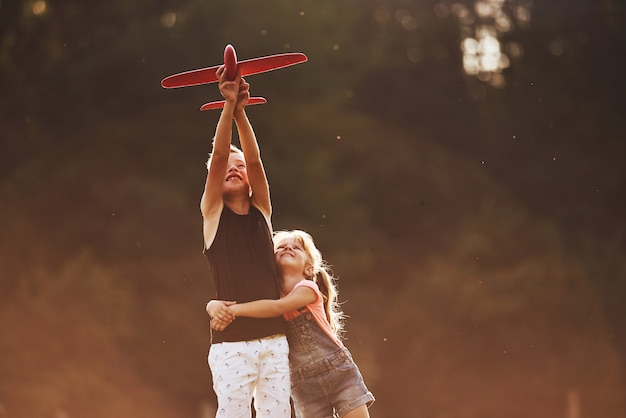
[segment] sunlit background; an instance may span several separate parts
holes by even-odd
[[[625,5],[616,0],[424,0],[228,0],[93,0],[0,0],[0,418],[206,418],[214,416],[215,402],[208,365],[209,331],[204,305],[214,294],[202,248],[199,201],[206,173],[205,163],[219,112],[199,112],[199,106],[220,96],[215,85],[164,91],[159,81],[170,73],[219,64],[226,44],[233,43],[240,59],[285,52],[304,52],[310,60],[306,64],[248,78],[253,94],[266,97],[269,103],[247,110],[258,136],[271,187],[275,229],[298,228],[309,230],[339,278],[340,298],[348,316],[346,341],[377,400],[369,412],[379,418],[626,418],[626,216],[626,125],[623,121],[626,65]]]

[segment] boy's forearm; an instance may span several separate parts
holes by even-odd
[[[239,135],[241,146],[248,163],[252,160],[259,158],[259,149],[255,134],[251,124],[244,110],[239,110],[234,113],[233,117],[237,127]]]
[[[224,152],[227,156],[230,152],[230,146],[232,135],[233,109],[232,110],[233,104],[226,102],[217,124],[213,146],[213,153],[220,152]]]

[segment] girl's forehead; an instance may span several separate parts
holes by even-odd
[[[299,237],[295,236],[286,236],[275,242],[275,245],[278,246],[286,244],[302,244],[302,240]]]

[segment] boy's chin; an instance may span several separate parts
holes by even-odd
[[[249,194],[249,188],[246,184],[242,182],[239,182],[235,184],[230,184],[226,183],[223,188],[223,192],[229,194]]]

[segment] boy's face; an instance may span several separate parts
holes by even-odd
[[[245,193],[249,194],[249,183],[247,175],[245,160],[242,154],[232,152],[229,157],[226,174],[223,186],[223,192],[227,193],[245,191]]]

